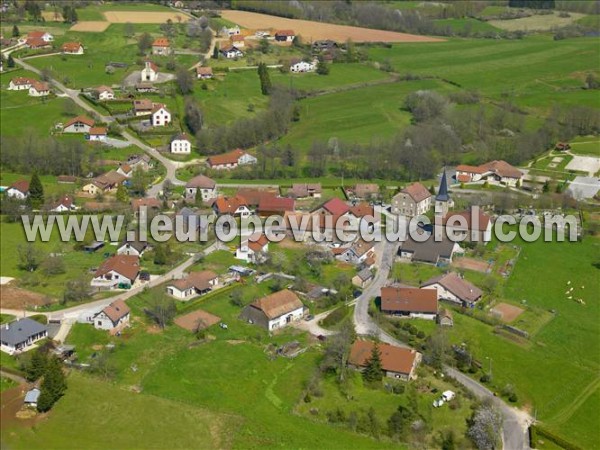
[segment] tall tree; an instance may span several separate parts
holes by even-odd
[[[258,73],[261,85],[261,91],[263,95],[269,95],[271,91],[272,87],[270,76],[268,72],[268,69],[265,63],[261,62],[258,66]]]
[[[202,129],[203,123],[203,115],[201,110],[199,106],[192,97],[186,97],[185,101],[184,116],[184,120],[187,127],[191,133],[195,135]]]
[[[7,61],[7,66],[10,68],[14,68],[15,66],[15,62],[13,57],[12,54],[9,54]]]
[[[194,81],[193,77],[190,71],[186,68],[182,66],[178,66],[176,70],[176,78],[179,89],[182,95],[187,95],[193,91]]]
[[[19,37],[20,35],[20,31],[17,25],[15,24],[12,29],[12,36],[15,37]]]
[[[140,55],[144,55],[148,52],[147,51],[151,49],[152,45],[152,38],[150,34],[146,32],[139,37],[138,42],[138,47]]]
[[[128,195],[127,190],[124,185],[120,184],[117,189],[116,196],[117,201],[121,202],[122,203],[127,203],[129,199]]]
[[[368,382],[372,382],[381,381],[383,377],[383,372],[381,358],[381,352],[377,343],[376,342],[372,349],[370,359],[369,359],[366,367],[363,372],[363,378]]]
[[[173,299],[159,293],[153,293],[148,301],[148,305],[145,309],[146,314],[161,328],[165,328],[170,323],[171,323],[176,313],[176,307]]]
[[[482,405],[479,409],[475,411],[473,416],[470,422],[470,426],[467,433],[478,448],[482,450],[495,449],[501,446],[502,416],[492,405]]]
[[[316,73],[320,75],[328,75],[330,70],[328,64],[327,64],[322,56],[319,56],[317,65],[316,69]]]
[[[57,358],[53,357],[49,359],[40,389],[40,396],[38,402],[38,410],[42,412],[50,410],[55,403],[60,399],[66,390],[67,386],[66,382],[66,378],[62,369],[60,361]]]
[[[18,267],[24,270],[32,272],[38,268],[41,263],[43,259],[43,252],[37,247],[31,243],[24,244],[19,244],[17,247],[17,254],[19,262]]]
[[[29,195],[28,197],[30,205],[34,208],[39,208],[44,202],[44,189],[36,170],[32,176],[29,187]]]
[[[35,381],[42,377],[46,369],[48,363],[48,359],[47,355],[41,348],[37,348],[36,350],[32,352],[31,357],[27,363],[25,368],[26,376],[27,380],[31,382]]]

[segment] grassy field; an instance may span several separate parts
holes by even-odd
[[[443,19],[435,20],[434,22],[437,26],[446,28],[449,27],[453,32],[458,33],[463,31],[478,32],[489,32],[500,31],[500,27],[495,26],[487,22],[471,18],[462,18],[460,19]]]
[[[2,441],[12,448],[23,449],[39,447],[42,442],[46,449],[86,448],[191,448],[228,448],[231,444],[231,432],[240,426],[240,418],[211,412],[199,407],[150,395],[130,392],[125,387],[103,382],[73,372],[68,378],[68,391],[52,410],[48,420],[41,422],[34,429],[16,428],[10,433],[3,433]],[[104,436],[97,439],[93,436]]]
[[[597,137],[589,136],[585,136],[577,138],[570,142],[571,148],[571,152],[575,154],[584,155],[588,155],[600,157],[600,141]]]
[[[493,26],[504,30],[511,31],[523,30],[526,31],[542,31],[551,30],[552,28],[565,26],[577,21],[586,15],[579,13],[569,12],[569,17],[560,17],[558,12],[553,12],[553,14],[535,15],[521,18],[506,20],[494,20],[487,22]]]

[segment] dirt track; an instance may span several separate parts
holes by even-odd
[[[395,32],[324,23],[319,22],[285,18],[244,11],[230,10],[221,11],[222,17],[243,27],[253,29],[292,29],[306,41],[329,39],[344,43],[349,38],[356,42],[442,42],[444,39]]]

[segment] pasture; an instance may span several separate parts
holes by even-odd
[[[136,11],[106,11],[103,13],[107,21],[113,23],[148,23],[157,24],[164,23],[168,20],[171,20],[176,23],[180,21],[185,22],[190,18],[183,13],[173,12],[155,12],[135,10]]]
[[[291,19],[246,11],[234,10],[222,10],[222,17],[245,28],[254,29],[292,29],[306,41],[311,41],[323,39],[330,39],[340,42],[344,42],[349,39],[355,42],[440,42],[442,39],[425,36],[349,26],[295,19]]]
[[[535,14],[528,17],[506,20],[493,20],[486,22],[490,25],[503,30],[512,31],[522,30],[527,31],[547,31],[558,27],[562,27],[576,22],[586,15],[579,13],[569,12],[569,17],[560,17],[558,12],[554,11],[550,14],[545,14],[541,15]]]
[[[583,136],[578,138],[577,138],[570,142],[571,148],[570,152],[574,154],[581,155],[589,155],[593,156],[600,157],[600,141],[597,137],[589,136]]]

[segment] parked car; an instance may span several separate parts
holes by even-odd
[[[444,400],[442,398],[434,400],[433,405],[436,409],[444,404]]]
[[[455,393],[453,391],[449,390],[442,392],[442,399],[447,402],[451,401],[455,397]]]

